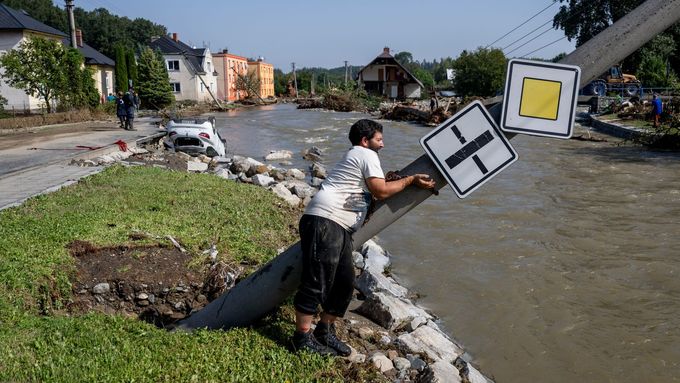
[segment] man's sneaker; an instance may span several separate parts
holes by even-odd
[[[311,330],[305,333],[295,331],[292,337],[293,348],[296,352],[306,350],[306,351],[319,354],[323,356],[336,356],[337,352],[333,349],[322,344],[316,339]]]
[[[337,338],[334,324],[327,324],[319,321],[314,331],[314,335],[318,341],[320,343],[331,348],[336,351],[338,355],[345,356],[349,356],[351,353],[351,349],[348,345],[341,341]]]

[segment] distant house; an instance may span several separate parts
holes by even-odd
[[[95,86],[100,96],[100,101],[105,103],[107,95],[114,92],[114,83],[115,61],[106,56],[83,42],[82,30],[76,29],[76,40],[77,48],[84,57],[84,64],[93,70],[93,77],[95,81]],[[62,39],[63,45],[71,46],[71,40],[68,36]]]
[[[260,84],[259,94],[261,98],[274,97],[274,70],[273,65],[265,62],[259,57],[257,61],[248,61],[248,73],[254,73],[256,78],[259,80]]]
[[[13,49],[18,48],[22,41],[28,38],[36,36],[57,41],[62,41],[66,36],[63,32],[42,23],[34,19],[24,12],[15,10],[3,4],[0,4],[0,54],[4,54]],[[26,94],[24,90],[9,86],[4,80],[0,80],[0,94],[8,100],[8,104],[4,108],[11,110],[39,110],[45,101]]]
[[[248,72],[248,63],[245,57],[230,54],[226,49],[221,52],[213,55],[213,61],[218,74],[217,79],[217,98],[224,101],[237,101],[246,98],[247,94],[245,91],[237,89],[236,84],[239,76],[246,76]]]
[[[34,19],[24,12],[15,10],[3,4],[0,4],[0,55],[19,47],[22,41],[31,37],[40,37],[54,40],[70,46],[70,39],[65,33],[44,24]],[[112,90],[114,61],[82,42],[82,33],[77,37],[78,49],[85,58],[84,64],[93,68],[96,87],[104,98]],[[3,79],[0,83],[0,94],[9,100],[6,109],[23,110],[39,110],[45,101],[26,94],[24,90],[9,86]]]
[[[404,67],[391,55],[388,47],[385,47],[380,55],[359,71],[356,77],[357,81],[364,86],[364,89],[371,94],[396,99],[419,98],[424,85]]]
[[[212,101],[211,93],[216,96],[218,77],[218,73],[213,65],[213,58],[209,49],[192,47],[180,41],[176,32],[169,36],[163,36],[152,41],[149,46],[155,50],[160,50],[164,58],[176,100],[192,100],[200,102],[208,102]]]

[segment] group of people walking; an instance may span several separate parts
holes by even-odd
[[[114,101],[116,104],[116,114],[120,121],[120,128],[128,130],[134,130],[133,125],[135,113],[138,110],[140,103],[139,97],[135,91],[131,88],[124,94],[119,90]]]

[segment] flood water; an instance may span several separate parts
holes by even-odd
[[[518,135],[511,142],[520,156],[518,161],[462,201],[448,186],[382,232],[378,241],[393,255],[393,275],[410,290],[422,294],[419,303],[441,317],[440,325],[472,355],[473,362],[498,382],[680,382],[680,154],[658,152],[607,142],[550,139]],[[350,124],[366,115],[312,110],[297,111],[294,105],[278,105],[256,109],[234,111],[217,115],[222,134],[228,139],[228,152],[260,159],[271,150],[284,149],[296,152],[292,165],[307,170],[298,152],[313,145],[327,150],[326,165],[330,168],[350,146],[346,136]],[[430,128],[402,122],[384,121],[385,148],[380,153],[384,171],[402,168],[423,153],[418,141]]]

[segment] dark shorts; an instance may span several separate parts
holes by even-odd
[[[344,316],[352,296],[354,285],[354,269],[352,259],[352,240],[350,232],[332,220],[312,215],[303,215],[300,221],[299,228],[301,239],[303,266],[301,283],[294,300],[295,309],[306,314],[316,314],[320,304],[325,313],[340,317]]]

